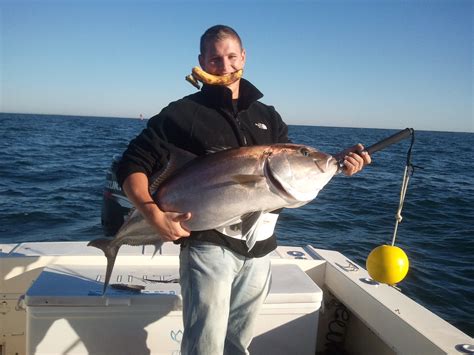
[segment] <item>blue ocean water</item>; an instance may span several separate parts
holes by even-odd
[[[146,121],[131,119],[12,114],[0,113],[0,244],[33,241],[56,241],[89,240],[101,235],[100,212],[105,173],[114,155],[122,153],[129,141],[145,127]],[[417,131],[413,154],[413,162],[417,167],[409,185],[396,244],[405,250],[411,262],[411,268],[405,280],[399,285],[404,293],[470,335],[474,335],[472,312],[474,308],[474,223],[474,191],[473,164],[474,134],[461,133]],[[336,176],[313,202],[301,208],[283,211],[276,230],[280,245],[313,245],[318,248],[338,250],[359,264],[364,266],[366,257],[375,246],[391,243],[409,139],[373,155],[373,165],[354,177]],[[396,132],[392,130],[303,126],[290,126],[290,136],[294,142],[305,144],[333,153],[359,142],[370,145]]]

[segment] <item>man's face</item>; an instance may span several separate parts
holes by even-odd
[[[205,52],[199,56],[199,62],[202,68],[207,72],[214,75],[223,75],[232,73],[241,69],[243,69],[245,62],[245,51],[240,46],[239,41],[231,37],[227,37],[219,41],[208,44]]]

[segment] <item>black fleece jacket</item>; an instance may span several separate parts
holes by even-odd
[[[231,91],[225,87],[204,85],[201,91],[174,102],[165,108],[157,115],[150,119],[146,127],[136,138],[131,141],[118,166],[117,175],[120,186],[130,174],[137,172],[144,172],[149,177],[167,163],[170,154],[163,143],[170,143],[180,148],[198,155],[203,155],[218,149],[254,145],[263,145],[289,142],[288,135],[288,128],[274,108],[258,101],[264,95],[248,81],[241,79],[239,97],[237,102],[233,101]],[[251,257],[259,257],[267,254],[276,248],[276,239],[275,235],[268,239],[257,242],[249,253],[245,241],[230,238],[214,230],[208,231],[192,232],[190,238],[206,241],[225,246],[244,256]]]

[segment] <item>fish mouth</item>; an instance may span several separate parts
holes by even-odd
[[[338,167],[338,163],[337,159],[332,156],[330,156],[326,161],[326,162],[323,169],[321,167],[317,161],[315,161],[315,163],[320,171],[326,174],[329,173],[331,173],[333,169],[334,170],[333,175],[336,171],[337,172]]]

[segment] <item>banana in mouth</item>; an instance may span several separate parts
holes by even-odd
[[[233,73],[228,74],[219,76],[208,73],[203,70],[199,67],[195,66],[192,70],[192,74],[186,76],[185,79],[198,89],[200,89],[199,81],[203,83],[203,84],[227,86],[240,79],[243,74],[243,70],[241,69]]]

